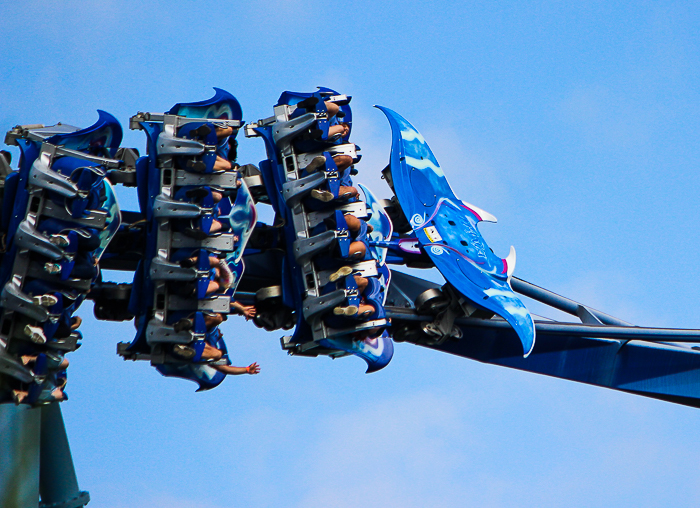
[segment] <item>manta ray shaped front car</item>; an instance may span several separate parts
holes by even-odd
[[[479,221],[497,222],[491,214],[458,199],[454,193],[430,148],[421,134],[404,118],[388,108],[377,106],[388,117],[392,130],[391,173],[395,193],[407,218],[420,243],[444,277],[463,295],[476,304],[501,316],[513,327],[523,346],[524,356],[528,356],[534,347],[535,339],[534,323],[526,307],[511,289],[509,280],[515,265],[515,251],[512,246],[509,255],[506,259],[498,258],[488,246],[477,227]]]

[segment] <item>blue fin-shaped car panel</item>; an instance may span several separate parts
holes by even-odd
[[[366,187],[362,184],[358,184],[365,197],[365,203],[372,213],[370,219],[366,222],[373,227],[373,231],[368,234],[370,245],[370,250],[373,258],[377,260],[377,263],[381,265],[385,262],[387,254],[387,248],[374,245],[370,242],[378,242],[390,240],[393,233],[393,224],[384,209],[370,189]]]
[[[167,114],[178,115],[191,118],[204,118],[234,120],[242,120],[242,110],[239,102],[233,95],[226,91],[219,88],[214,87],[215,95],[211,98],[203,101],[188,103],[178,103],[169,110]]]
[[[344,351],[357,356],[365,360],[368,366],[366,373],[371,373],[379,370],[388,365],[393,356],[394,347],[393,342],[388,333],[385,331],[378,337],[365,338],[362,340],[353,340],[349,338],[342,338],[324,339],[319,342],[321,346]]]
[[[420,243],[445,278],[462,294],[477,304],[503,317],[514,329],[520,338],[525,356],[529,355],[535,343],[535,330],[532,318],[522,302],[511,289],[509,279],[514,267],[514,249],[506,260],[495,256],[479,232],[477,223],[485,219],[495,221],[489,214],[463,202],[456,197],[430,148],[421,134],[405,119],[390,109],[378,106],[387,116],[392,129],[391,173],[396,196]]]
[[[314,96],[314,92],[296,92],[284,91],[279,98],[275,106],[284,105],[294,105],[306,99]]]
[[[47,139],[46,142],[56,145],[60,145],[66,148],[100,156],[107,155],[112,158],[121,144],[123,133],[121,125],[115,117],[104,111],[98,110],[98,120],[92,126],[73,132],[65,134],[57,134]]]
[[[236,197],[232,207],[226,218],[230,224],[232,232],[238,239],[235,242],[235,249],[230,256],[227,256],[228,260],[237,263],[241,260],[247,243],[255,227],[257,220],[257,214],[253,198],[247,185],[243,179],[240,179],[240,186],[237,191]]]
[[[199,387],[196,391],[203,391],[212,389],[216,387],[222,382],[226,375],[213,367],[206,362],[201,363],[190,363],[172,364],[168,363],[156,365],[156,369],[165,377],[177,377],[197,383]],[[218,349],[223,353],[221,360],[230,365],[227,348],[222,335],[217,328],[207,333],[207,337],[206,342]],[[199,349],[196,345],[195,349]]]
[[[199,385],[198,391],[208,390],[214,388],[220,384],[226,376],[205,363],[187,363],[183,364],[160,364],[155,366],[158,372],[166,377],[177,377],[195,382]]]
[[[107,216],[104,229],[99,233],[100,241],[100,246],[93,254],[96,261],[99,261],[112,239],[120,228],[121,222],[121,214],[116,195],[112,185],[107,179],[103,180],[106,199],[101,208],[103,210],[107,212]]]

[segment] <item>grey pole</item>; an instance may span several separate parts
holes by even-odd
[[[0,404],[0,505],[4,508],[37,508],[39,503],[39,461],[40,429],[41,411],[37,409],[31,409],[25,406],[20,407],[10,404]]]
[[[78,484],[63,420],[58,402],[41,407],[41,433],[40,488],[41,501],[40,508],[79,508],[85,506],[90,500],[89,493],[79,490]]]

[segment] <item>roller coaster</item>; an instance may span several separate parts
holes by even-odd
[[[388,367],[397,343],[404,342],[483,362],[590,384],[700,408],[700,330],[644,328],[626,322],[514,276],[515,249],[502,259],[493,252],[478,230],[479,221],[496,222],[495,216],[457,197],[424,137],[407,119],[389,108],[377,106],[392,127],[391,159],[381,173],[393,195],[383,200],[358,181],[362,157],[360,147],[350,141],[353,125],[351,97],[324,87],[310,93],[283,92],[269,117],[244,124],[241,106],[233,95],[217,87],[211,100],[176,104],[166,113],[138,112],[129,119],[129,128],[145,132],[146,152],[121,146],[123,131],[118,119],[101,110],[95,124],[85,129],[69,125],[18,125],[6,133],[5,143],[19,148],[21,156],[15,165],[7,152],[0,158],[2,199],[0,221],[0,412],[4,458],[0,461],[2,505],[77,508],[89,503],[89,494],[79,489],[59,405],[67,397],[67,355],[81,346],[80,319],[74,314],[86,299],[93,301],[97,320],[134,321],[135,337],[117,344],[117,354],[125,360],[149,362],[161,375],[194,381],[200,391],[214,389],[229,375],[257,373],[257,365],[231,366],[222,328],[229,315],[243,314],[261,328],[281,335],[281,348],[292,356],[360,357],[370,373]],[[237,149],[240,132],[263,141],[267,158],[257,164],[238,164]],[[571,315],[573,322],[560,322],[530,314],[522,296]],[[442,286],[394,269],[398,267],[437,268],[446,281]],[[139,210],[120,210],[115,189],[120,184],[126,193],[135,188]],[[128,272],[132,283],[104,281],[101,269]],[[258,220],[258,207],[269,207],[275,216],[269,225]]]

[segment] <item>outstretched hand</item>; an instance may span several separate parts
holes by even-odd
[[[247,373],[252,375],[257,374],[260,372],[260,368],[257,362],[256,362],[254,363],[253,363],[247,367]]]
[[[251,305],[247,306],[243,306],[242,310],[242,314],[246,319],[247,320],[254,318],[256,314],[256,310],[255,306]]]
[[[256,309],[254,305],[250,305],[246,306],[242,305],[239,301],[231,301],[231,308],[235,309],[237,313],[243,316],[248,320],[254,318],[256,314]]]

